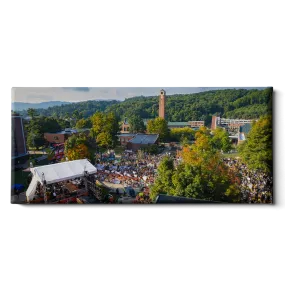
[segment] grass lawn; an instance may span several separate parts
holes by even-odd
[[[25,189],[24,189],[26,192],[27,187],[28,189],[27,178],[30,173],[31,172],[23,172],[22,170],[18,170],[16,171],[12,171],[11,174],[11,185],[17,184],[21,184],[25,186]],[[11,189],[11,194],[14,195],[14,193]]]
[[[228,158],[232,158],[239,157],[239,153],[237,152],[235,153],[226,153],[222,155],[223,157]]]
[[[27,178],[30,173],[31,172],[24,172],[23,169],[19,169],[21,170],[12,170],[11,173],[11,185],[17,184],[21,184],[25,186],[25,191],[28,187],[27,180]],[[32,162],[34,167],[39,166],[46,165],[50,162],[46,159],[42,160],[37,163],[35,163],[35,158],[42,156],[43,155],[39,154],[32,155],[29,155],[27,166],[28,168],[30,166],[30,162]]]
[[[118,155],[122,154],[125,148],[121,146],[116,146],[114,149],[116,155]]]

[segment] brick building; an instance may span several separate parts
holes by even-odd
[[[182,128],[187,127],[195,129],[199,129],[200,127],[204,126],[204,121],[190,121],[186,122],[168,122],[168,127],[169,129],[178,128]]]
[[[84,133],[88,135],[89,131],[89,129],[80,129],[78,130],[66,129],[63,131],[52,133],[46,132],[48,133],[44,133],[44,137],[47,142],[50,143],[64,143],[71,135],[76,134]]]
[[[121,126],[121,132],[122,134],[127,133],[129,133],[130,127],[129,122],[128,124],[127,118],[125,118]]]
[[[136,134],[124,133],[119,135],[118,136],[118,140],[120,141],[120,145],[122,146],[126,146],[129,141],[134,137],[136,136]]]

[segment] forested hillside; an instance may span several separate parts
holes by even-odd
[[[86,101],[74,103],[71,103],[67,105],[65,105],[50,107],[46,109],[37,109],[37,114],[45,116],[51,116],[61,118],[65,118],[72,117],[74,112],[76,111],[80,118],[86,118],[91,116],[98,111],[105,111],[108,105],[109,107],[120,102],[115,100],[107,101],[97,101],[93,100],[91,101]],[[27,115],[27,111],[23,111],[19,113],[23,114],[21,115]]]
[[[270,112],[272,108],[272,88],[268,88],[263,90],[230,89],[224,90],[210,91],[199,93],[182,95],[182,94],[167,96],[166,105],[166,115],[168,121],[179,121],[204,120],[208,125],[211,121],[211,115],[218,114],[223,117],[234,118],[257,118]],[[158,116],[158,97],[136,97],[127,99],[123,102],[108,107],[107,111],[113,111],[119,116],[131,117],[133,115],[138,115],[144,118],[154,118]]]
[[[204,120],[208,126],[211,121],[211,115],[218,114],[223,117],[232,118],[258,118],[263,115],[271,113],[272,107],[272,88],[268,88],[263,90],[251,89],[252,90],[240,89],[232,89],[208,91],[194,94],[180,94],[167,96],[166,105],[166,113],[168,121],[177,121]],[[99,111],[113,112],[121,118],[137,115],[143,118],[154,118],[158,116],[158,96],[150,97],[145,97],[141,96],[127,99],[122,102],[114,100],[112,101],[89,101],[76,103],[60,106],[51,107],[47,109],[38,109],[37,112],[39,115],[59,117],[62,118],[71,117],[75,112],[81,117],[86,118]]]

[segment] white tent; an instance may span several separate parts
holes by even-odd
[[[31,171],[33,175],[33,178],[26,192],[27,199],[29,200],[33,199],[36,189],[37,182],[43,183],[43,177],[46,182],[46,184],[50,184],[62,181],[78,178],[84,176],[84,171],[86,171],[90,174],[93,174],[97,172],[97,169],[86,159],[80,159],[82,160],[77,160],[48,165],[31,168]]]
[[[32,180],[26,192],[26,196],[28,201],[32,200],[36,191],[37,185],[38,182],[36,177],[34,176],[32,179]]]

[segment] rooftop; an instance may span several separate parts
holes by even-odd
[[[175,126],[179,125],[180,126],[189,126],[189,122],[168,122],[168,126]]]
[[[57,132],[48,132],[46,133],[55,134],[71,134],[84,132],[89,130],[88,128],[84,128],[82,129],[72,129],[64,130]]]
[[[125,133],[117,135],[119,137],[127,137],[134,136],[137,134],[128,133]]]
[[[137,134],[134,138],[129,141],[129,142],[137,144],[154,144],[157,140],[159,136],[158,134]]]

